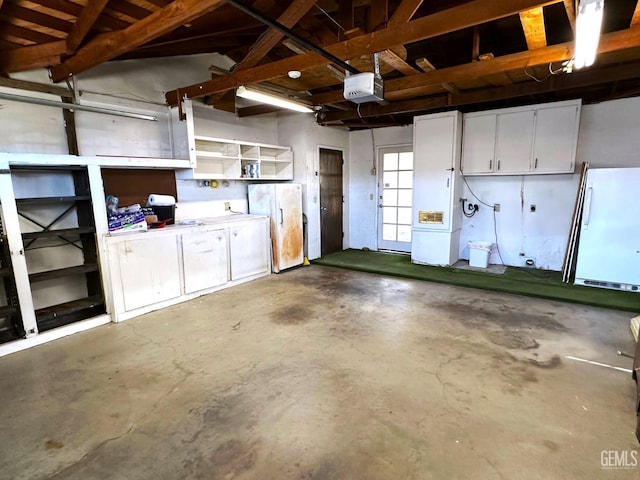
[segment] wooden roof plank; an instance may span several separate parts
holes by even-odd
[[[246,56],[237,66],[236,70],[251,68],[259,63],[269,51],[279,43],[284,38],[284,34],[274,29],[269,29],[251,48]],[[280,16],[277,21],[286,27],[291,28],[298,23],[317,2],[317,0],[294,0]]]
[[[575,0],[563,0],[563,1],[568,18],[571,28],[575,33],[576,23]]]
[[[520,19],[524,32],[527,44],[529,50],[546,47],[547,45],[543,11],[542,6],[519,13]]]
[[[437,36],[515,14],[525,10],[554,3],[558,1],[528,0],[513,0],[509,2],[497,2],[493,0],[475,0],[401,25],[377,31],[327,47],[327,51],[342,59],[349,59],[383,50],[392,45],[409,43]],[[330,64],[329,60],[318,54],[310,52],[272,63],[237,72],[232,75],[180,88],[180,95],[185,95],[190,98],[194,98],[232,89],[244,84],[268,80],[286,75],[289,70],[305,70]],[[166,93],[166,98],[169,103],[175,105],[178,98],[177,90]],[[415,78],[421,75],[414,75],[406,78]]]
[[[27,40],[34,43],[46,43],[60,40],[57,37],[36,31],[10,23],[0,21],[0,30],[7,36],[11,36],[15,38]]]
[[[66,40],[68,54],[75,52],[91,29],[95,22],[98,18],[107,4],[109,0],[94,0],[86,5],[78,17]]]
[[[68,33],[72,27],[72,23],[68,21],[39,12],[32,9],[26,8],[12,3],[8,3],[4,5],[2,12],[5,17],[11,17],[35,24],[53,30],[61,32]]]
[[[224,0],[176,0],[161,10],[155,12],[123,30],[104,35],[91,41],[74,55],[62,64],[51,69],[52,80],[56,83],[63,80],[69,76],[82,72],[92,67],[116,57],[173,30],[178,27],[200,16],[210,12],[224,4]]]

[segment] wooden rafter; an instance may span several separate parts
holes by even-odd
[[[634,26],[640,24],[640,0],[636,3],[636,5],[632,18],[631,22],[631,26]]]
[[[9,73],[38,68],[43,68],[60,63],[60,56],[66,52],[66,43],[63,39],[53,42],[17,48],[0,52],[0,72]]]
[[[529,50],[546,47],[547,45],[546,34],[542,7],[539,7],[519,13],[520,19],[524,32],[527,44]]]
[[[453,83],[466,80],[475,79],[512,70],[523,70],[533,66],[565,61],[573,56],[573,41],[565,43],[551,46],[540,49],[502,56],[483,61],[470,63],[408,77],[389,80],[385,83],[385,98],[389,100],[398,100],[427,93],[429,89],[445,82]],[[640,26],[628,29],[601,35],[598,51],[601,54],[608,53],[624,49],[640,47]],[[340,99],[342,94],[339,90],[311,96],[311,102],[316,105],[334,103]]]
[[[563,0],[563,1],[568,18],[570,24],[573,31],[575,32],[576,17],[575,4],[575,0]]]
[[[554,91],[580,88],[607,83],[618,80],[635,78],[640,75],[640,62],[632,65],[620,65],[604,68],[594,71],[575,72],[571,75],[556,77],[551,77],[542,82],[528,82],[504,87],[490,88],[471,92],[449,95],[441,95],[426,99],[408,100],[382,105],[362,105],[359,111],[354,110],[326,113],[319,123],[328,124],[362,118],[377,117],[397,113],[412,113],[447,107],[458,107],[462,106],[546,93]]]
[[[497,2],[493,0],[475,0],[401,25],[374,32],[327,47],[327,51],[342,59],[349,59],[383,50],[392,45],[409,43],[437,36],[515,14],[525,10],[558,2],[546,0],[513,0],[509,2]],[[189,98],[195,98],[235,88],[246,83],[253,83],[283,76],[290,70],[306,70],[327,65],[332,62],[316,53],[306,53],[300,55],[250,69],[236,72],[232,75],[180,88],[180,95],[185,95]],[[173,105],[177,104],[178,98],[177,89],[166,94],[167,101]],[[407,78],[415,78],[421,75],[415,75]]]
[[[403,0],[401,4],[395,10],[389,21],[389,26],[397,25],[408,22],[414,15],[423,2],[423,0]]]
[[[264,57],[269,52],[282,40],[284,34],[274,29],[269,29],[251,48],[243,60],[237,65],[236,70],[243,70],[257,65]],[[289,28],[291,28],[298,23],[303,16],[317,3],[317,0],[294,0],[287,8],[277,20],[281,24]]]
[[[93,0],[86,5],[81,12],[66,39],[67,49],[67,54],[71,54],[76,51],[102,12],[109,0]]]
[[[151,14],[123,30],[103,35],[89,42],[74,55],[62,64],[52,68],[51,73],[52,80],[57,83],[74,74],[80,73],[108,60],[114,58],[175,29],[196,18],[212,11],[224,4],[224,0],[174,0],[171,4]]]
[[[39,83],[16,79],[3,77],[0,76],[0,86],[3,87],[19,89],[19,90],[45,93],[65,98],[73,98],[74,96],[73,92],[66,88],[48,84]]]

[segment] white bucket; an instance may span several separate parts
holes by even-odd
[[[468,241],[469,253],[469,266],[473,267],[484,268],[488,268],[488,261],[490,253],[493,251],[493,242],[480,242]]]

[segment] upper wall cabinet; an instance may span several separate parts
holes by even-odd
[[[462,171],[464,175],[512,175],[537,174],[573,173],[574,169],[581,105],[580,100],[570,101],[473,113],[464,115],[463,126]]]
[[[197,119],[193,113],[193,108],[190,101],[184,100],[184,110],[186,118],[183,122],[178,119],[178,108],[172,109],[172,132],[174,143],[174,156],[179,158],[188,156],[192,169],[177,170],[177,177],[183,179],[199,179],[203,180],[214,179],[255,180],[293,180],[293,153],[291,147],[263,144],[227,139],[223,139],[201,135],[203,129],[198,130],[199,134],[196,134]]]

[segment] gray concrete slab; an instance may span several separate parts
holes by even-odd
[[[616,355],[617,350],[633,351],[627,313],[316,266],[310,266],[279,274],[124,322],[106,326],[0,359],[0,443],[0,477],[14,479],[419,479],[465,479],[638,478],[640,467],[602,469],[602,451],[636,452],[633,382],[628,374],[565,359],[565,354],[629,368],[632,360]]]

